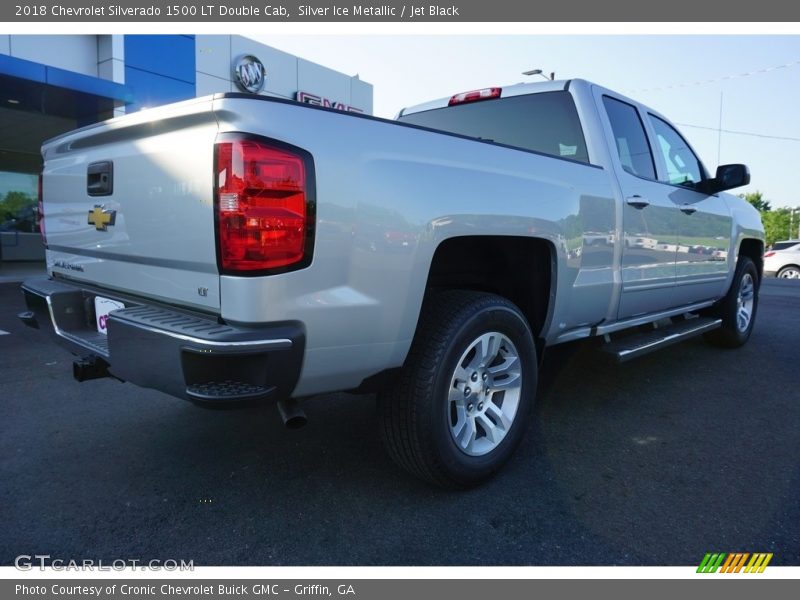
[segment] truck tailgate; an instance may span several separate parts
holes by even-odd
[[[48,270],[53,274],[127,293],[217,312],[220,306],[213,209],[213,149],[218,127],[212,109],[211,97],[144,111],[79,130],[46,142],[43,147],[44,165],[42,185],[44,224],[48,254]]]

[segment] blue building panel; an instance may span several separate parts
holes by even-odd
[[[42,83],[46,83],[46,67],[41,64],[3,54],[0,54],[0,74],[1,74],[37,82]]]
[[[151,107],[195,97],[195,84],[182,81],[173,78],[126,66],[125,71],[126,86],[132,90],[133,100],[126,108],[126,112],[135,112],[144,107]]]
[[[186,83],[195,84],[196,72],[195,40],[193,36],[175,35],[125,35],[125,59],[126,67],[131,67],[154,74],[172,78]]]
[[[46,71],[46,83],[55,86],[82,92],[86,94],[128,102],[134,100],[130,87],[104,79],[93,77],[54,67],[47,66]]]
[[[125,85],[102,79],[6,55],[0,53],[0,74],[28,81],[45,84],[94,96],[128,102],[132,100],[131,90]]]

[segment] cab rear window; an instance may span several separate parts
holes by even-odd
[[[571,95],[566,90],[531,94],[463,104],[404,115],[399,118],[400,122],[422,126],[564,158],[588,163],[589,159],[585,141],[577,111]]]

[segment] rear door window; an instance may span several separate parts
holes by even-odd
[[[624,170],[634,175],[652,180],[656,178],[653,158],[650,146],[641,120],[637,110],[634,106],[611,97],[604,96],[603,101],[612,129],[617,150],[621,164]]]

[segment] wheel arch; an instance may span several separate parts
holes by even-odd
[[[508,299],[520,309],[532,332],[537,356],[542,357],[545,344],[544,337],[551,319],[556,291],[556,249],[548,239],[520,236],[467,236],[452,236],[439,242],[432,255],[413,331],[417,331],[424,299],[431,293],[448,290],[466,290],[493,293]],[[377,373],[367,378],[356,388],[355,392],[375,392],[393,384],[400,371],[401,365]]]
[[[759,283],[763,277],[763,272],[764,262],[763,258],[764,250],[764,244],[763,240],[752,238],[744,238],[740,244],[737,259],[742,256],[748,256],[754,263],[758,273]]]
[[[461,289],[493,293],[508,299],[520,309],[528,322],[539,350],[552,310],[556,287],[556,249],[550,241],[542,238],[515,236],[459,236],[443,240],[437,247],[432,258],[426,283],[426,294],[444,289]]]

